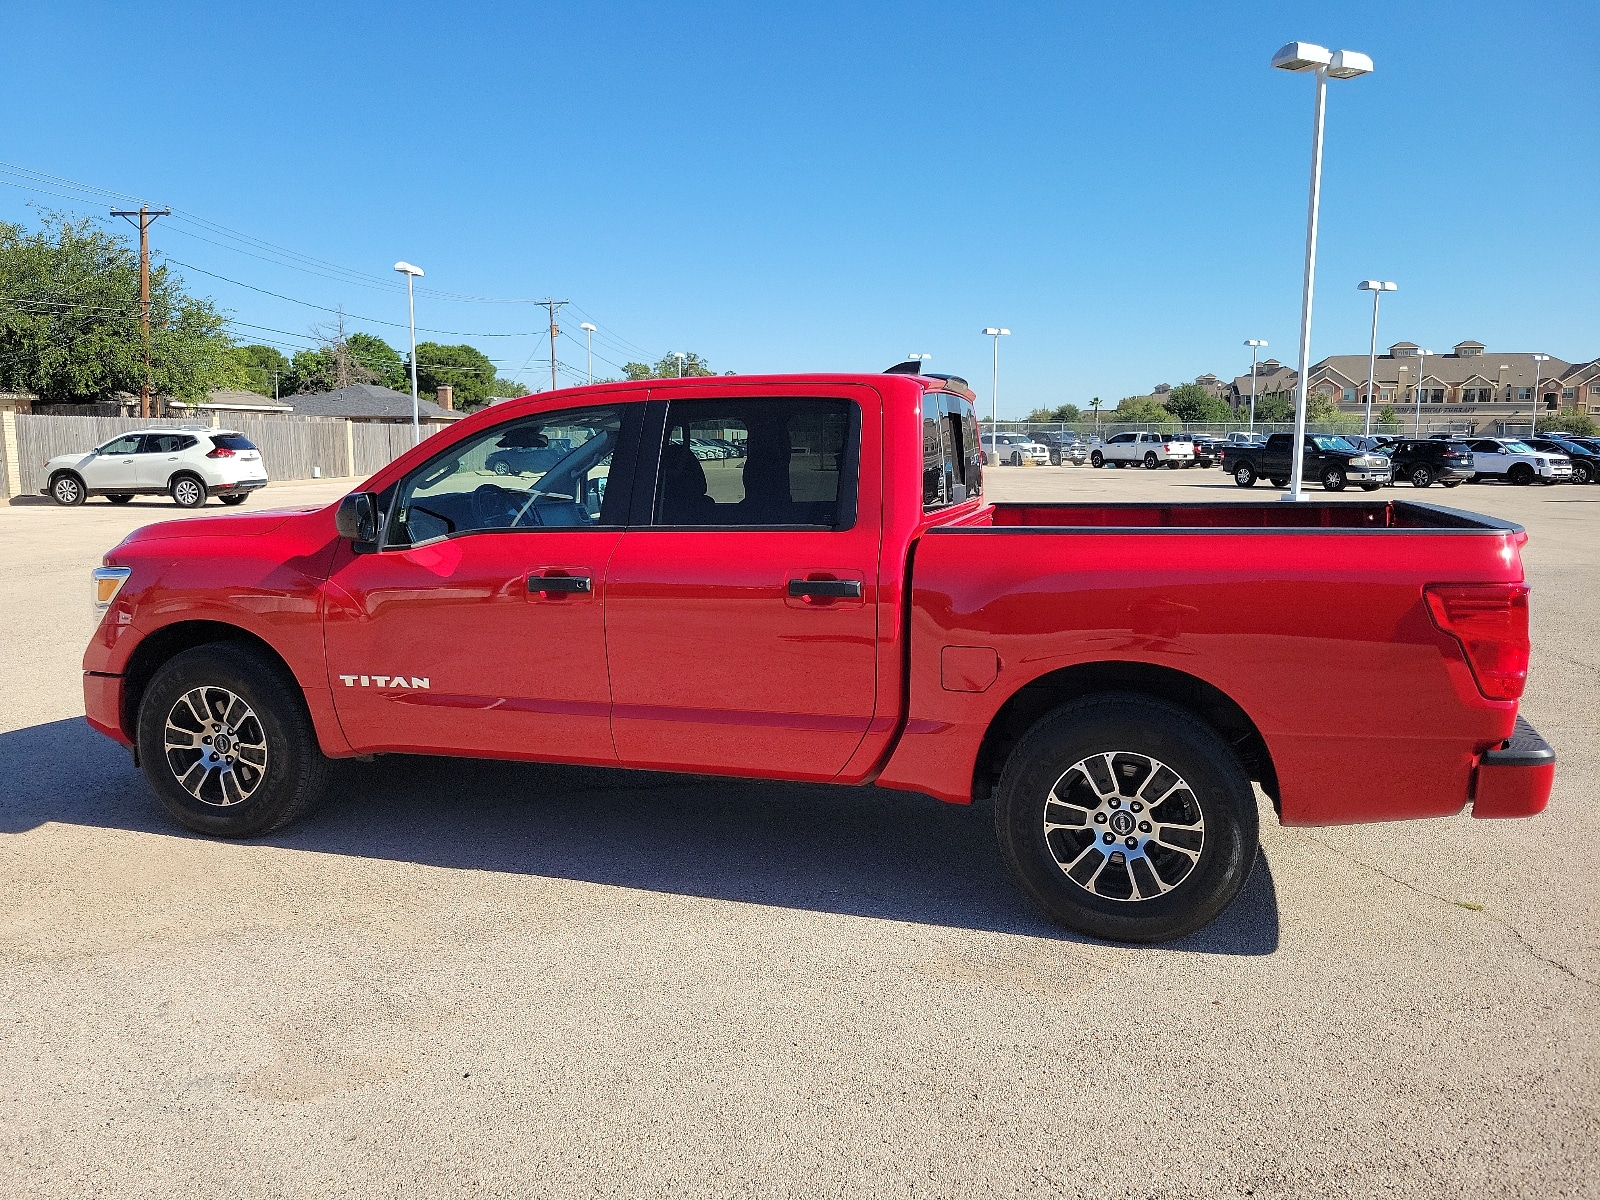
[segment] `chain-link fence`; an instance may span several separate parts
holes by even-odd
[[[1293,422],[1185,422],[1174,420],[1163,422],[1126,422],[1083,420],[1068,422],[1037,422],[1002,420],[995,424],[984,418],[981,422],[983,432],[1017,433],[1031,436],[1044,433],[1073,434],[1084,440],[1105,440],[1119,432],[1142,431],[1204,435],[1221,438],[1235,432],[1252,432],[1263,437],[1278,432],[1293,433]],[[1434,432],[1486,436],[1527,436],[1531,432],[1527,422],[1494,421],[1478,422],[1461,420],[1425,419],[1419,423],[1413,421],[1373,422],[1371,434],[1429,437]],[[1362,419],[1339,418],[1331,421],[1307,421],[1307,433],[1330,435],[1364,434],[1366,425]]]

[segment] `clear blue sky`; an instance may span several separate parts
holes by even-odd
[[[194,239],[198,225],[157,224],[156,248],[204,271],[359,315],[405,320],[390,265],[401,257],[425,266],[428,286],[466,295],[567,298],[604,331],[596,352],[613,361],[696,349],[719,371],[880,370],[910,351],[932,352],[931,369],[968,375],[988,398],[989,323],[1014,329],[1002,347],[1002,412],[1148,391],[1152,384],[1248,370],[1242,339],[1265,336],[1279,359],[1295,360],[1312,100],[1311,79],[1269,70],[1270,53],[1291,38],[1369,52],[1376,74],[1330,86],[1315,355],[1366,350],[1369,306],[1354,284],[1369,275],[1396,280],[1379,341],[1409,339],[1441,352],[1463,338],[1577,360],[1600,356],[1600,16],[1591,3],[1085,4],[338,4],[10,3],[0,15],[7,65],[0,160],[163,203],[304,255],[374,274],[377,288],[338,282]],[[421,326],[524,336],[467,338],[529,384],[540,383],[542,308],[420,299]],[[327,314],[184,271],[240,320],[301,334]],[[0,218],[27,218],[29,200],[95,213],[103,208],[0,186]],[[560,358],[582,369],[582,346],[565,341]],[[403,331],[351,322],[402,344]]]

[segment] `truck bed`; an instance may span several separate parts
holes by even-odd
[[[1416,531],[1523,534],[1522,527],[1482,515],[1440,506],[1401,500],[1390,501],[1213,503],[1179,504],[1046,504],[1006,503],[987,506],[957,524],[965,527],[985,526],[996,529],[1033,530],[1192,530],[1309,531],[1323,529],[1343,532],[1400,529]]]
[[[1289,503],[1223,504],[1003,504],[984,507],[926,531],[913,555],[908,711],[914,716],[880,782],[961,799],[951,789],[970,778],[973,797],[992,786],[986,730],[997,708],[1045,688],[1059,699],[1082,681],[1103,691],[1121,677],[1169,681],[1174,688],[1218,693],[1247,717],[1250,744],[1264,746],[1273,769],[1257,773],[1288,824],[1321,824],[1436,816],[1461,811],[1481,755],[1512,735],[1517,705],[1484,697],[1456,640],[1435,626],[1422,593],[1428,583],[1521,583],[1522,527],[1474,514],[1408,501]]]

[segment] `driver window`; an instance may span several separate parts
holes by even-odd
[[[405,478],[396,491],[393,512],[384,532],[384,547],[408,546],[465,533],[502,530],[579,529],[622,524],[625,487],[608,496],[607,483],[623,430],[626,406],[611,405],[538,414],[498,426],[454,446]]]
[[[103,455],[114,455],[133,454],[138,452],[141,438],[139,434],[124,436],[107,443],[100,448],[99,453]]]

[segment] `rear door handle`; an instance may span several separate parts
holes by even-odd
[[[790,598],[817,599],[861,598],[863,594],[863,583],[857,580],[827,580],[791,579],[788,583],[788,594]]]
[[[562,594],[590,594],[592,590],[592,578],[587,575],[550,575],[530,574],[526,581],[529,593]]]

